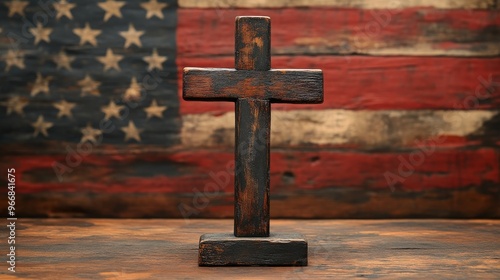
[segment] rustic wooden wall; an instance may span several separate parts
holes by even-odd
[[[275,1],[225,0],[208,1],[180,0],[176,2],[158,0],[169,4],[150,16],[140,1],[128,1],[119,9],[121,16],[113,15],[105,21],[105,11],[94,1],[73,1],[72,18],[51,16],[43,26],[53,29],[47,42],[22,33],[37,12],[47,12],[35,1],[30,1],[21,13],[11,14],[9,5],[0,4],[0,87],[1,170],[16,168],[18,215],[35,217],[230,217],[233,213],[233,189],[232,168],[234,144],[234,103],[184,102],[181,97],[182,67],[234,67],[234,17],[241,15],[266,15],[272,18],[272,68],[323,68],[325,80],[325,103],[318,105],[272,104],[271,147],[271,217],[329,218],[448,217],[500,217],[500,5],[496,0],[410,1],[279,0]],[[82,130],[88,124],[96,130],[106,117],[102,109],[112,101],[123,107],[120,117],[111,117],[109,132],[102,129],[100,141],[82,143]],[[82,43],[72,30],[84,27],[86,22],[102,33],[96,37],[96,47],[89,42]],[[141,45],[127,46],[120,33],[129,30],[129,24],[145,32],[140,38]],[[108,48],[122,57],[118,68],[108,69],[97,58],[105,55]],[[88,93],[83,96],[80,82],[87,75],[98,82],[99,95]],[[41,114],[51,125],[45,138],[41,132],[35,136],[33,125]],[[62,50],[73,58],[69,68],[59,67],[52,58]],[[70,116],[60,116],[54,105],[62,100],[74,103]],[[155,52],[168,58],[155,68],[144,59]],[[23,64],[8,62],[8,52],[16,49],[22,52]],[[46,92],[36,82],[38,72],[43,77],[51,76]],[[146,112],[154,100],[166,109],[154,115]],[[16,114],[12,101],[15,96],[27,105]],[[141,99],[134,100],[133,77],[138,80]],[[132,120],[139,136],[124,131]]]

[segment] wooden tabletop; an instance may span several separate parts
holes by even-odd
[[[198,239],[202,233],[232,232],[233,220],[158,220],[50,219],[18,219],[16,231],[16,273],[9,272],[4,260],[0,279],[211,279],[314,279],[357,277],[370,278],[482,278],[500,278],[500,220],[271,220],[271,232],[299,232],[306,236],[309,243],[309,267],[197,267]],[[7,249],[7,232],[2,229],[1,234],[3,260]]]

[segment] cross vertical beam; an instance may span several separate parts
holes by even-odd
[[[234,235],[238,237],[265,237],[269,236],[269,223],[270,217],[269,213],[270,205],[269,199],[270,183],[269,167],[270,159],[269,153],[270,145],[270,102],[266,100],[249,99],[243,98],[236,101],[236,130],[235,160],[235,202]]]
[[[267,71],[271,69],[271,61],[270,46],[271,42],[270,17],[246,17],[236,17],[235,50],[235,70],[242,70]]]
[[[236,102],[235,143],[235,181],[234,236],[239,237],[265,237],[269,236],[270,205],[269,201],[270,181],[269,169],[270,157],[270,104],[269,100],[249,98],[238,98]],[[235,50],[235,70],[266,71],[270,70],[271,61],[270,52],[270,17],[236,17]],[[262,97],[266,94],[262,92]]]

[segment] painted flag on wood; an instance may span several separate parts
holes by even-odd
[[[0,97],[2,169],[16,168],[19,211],[26,216],[163,217],[228,217],[233,214],[234,104],[214,102],[186,102],[182,100],[182,68],[187,67],[234,67],[234,18],[243,15],[271,16],[272,68],[318,68],[325,72],[325,101],[322,105],[273,104],[271,131],[271,215],[275,217],[365,217],[499,217],[500,169],[500,8],[495,0],[451,1],[284,0],[270,1],[233,0],[197,1],[137,0],[133,1],[11,0],[0,3]]]

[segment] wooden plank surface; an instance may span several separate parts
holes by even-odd
[[[410,111],[398,110],[351,110],[337,109],[315,110],[297,110],[297,106],[309,106],[290,104],[294,109],[280,110],[286,104],[272,104],[271,131],[271,147],[276,148],[321,147],[354,148],[360,150],[384,150],[390,147],[393,151],[414,147],[420,143],[431,142],[438,146],[485,146],[500,145],[500,110],[414,110]],[[153,137],[157,140],[175,144],[172,149],[229,148],[234,146],[234,103],[227,103],[218,107],[222,112],[208,112],[196,114],[188,114],[172,120],[173,124],[158,120],[150,121],[157,123],[162,129],[142,132],[142,137]],[[10,126],[2,134],[0,153],[4,155],[19,154],[67,154],[67,146],[76,151],[81,134],[78,128],[69,123],[62,128],[50,128],[49,131],[61,131],[66,128],[65,133],[80,134],[75,142],[59,142],[51,139],[40,143],[35,139],[29,139],[33,134],[33,128],[13,130],[20,123],[6,122],[4,126]],[[117,124],[111,124],[115,131],[103,133],[101,143],[92,146],[92,153],[102,153],[113,154],[130,151],[141,152],[138,145],[125,146],[119,145],[113,147],[109,145],[122,141],[124,137]],[[168,151],[170,148],[163,145],[143,145],[142,153],[154,150]],[[23,137],[29,144],[23,144],[16,141],[17,137]],[[439,139],[443,141],[437,144],[433,139]],[[195,106],[197,110],[203,110],[202,106]],[[213,102],[202,102],[207,105]],[[367,130],[373,132],[368,134]]]
[[[124,220],[68,219],[19,219],[17,223],[16,253],[17,257],[17,273],[11,273],[4,269],[0,270],[0,278],[7,279],[221,279],[320,279],[355,277],[378,278],[458,279],[477,278],[494,279],[500,277],[500,221],[496,220],[272,220],[271,232],[298,232],[305,236],[309,244],[309,265],[305,267],[274,267],[264,268],[248,267],[216,268],[198,267],[198,242],[200,235],[207,233],[232,232],[232,220]],[[7,231],[1,231],[0,236],[4,241],[7,237]]]
[[[498,185],[486,182],[479,186],[449,189],[434,189],[422,191],[407,191],[369,190],[350,188],[333,188],[321,190],[291,190],[276,194],[271,193],[271,218],[388,218],[500,218],[500,210],[498,203],[500,198]],[[20,217],[55,217],[59,218],[76,217],[127,218],[158,218],[167,217],[190,218],[232,218],[234,213],[234,195],[230,193],[210,193],[214,190],[194,187],[187,193],[110,193],[79,191],[77,188],[66,191],[48,191],[19,194],[16,199],[16,203],[24,206],[18,209]]]
[[[272,68],[318,69],[322,69],[324,74],[324,103],[319,105],[289,104],[277,104],[272,108],[283,109],[317,110],[326,109],[334,109],[359,110],[363,109],[378,110],[408,110],[441,109],[466,110],[495,109],[500,108],[500,58],[483,59],[479,58],[461,58],[439,57],[426,58],[405,56],[401,57],[349,56],[275,56],[272,60]],[[232,67],[234,62],[232,56],[222,57],[178,57],[177,61],[180,72],[178,76],[179,85],[182,85],[182,68],[187,66],[200,67]],[[205,113],[209,112],[215,114],[234,111],[233,104],[217,102],[192,102],[180,101],[180,111],[182,115]],[[178,97],[182,97],[182,88],[179,86]]]
[[[441,10],[421,8],[389,9],[380,10],[374,9],[361,9],[313,8],[274,9],[180,9],[178,13],[177,52],[179,56],[232,55],[233,49],[234,17],[246,15],[264,15],[272,18],[273,29],[271,37],[273,55],[355,55],[364,54],[384,56],[500,56],[500,49],[498,33],[500,26],[499,10]]]
[[[411,217],[500,217],[499,198],[499,149],[489,148],[472,149],[468,147],[458,149],[412,150],[396,152],[358,152],[341,149],[333,150],[284,151],[278,150],[271,153],[271,217],[337,217],[350,218]],[[53,168],[54,161],[66,165],[66,155],[42,155],[6,156],[0,168],[16,168],[19,199],[23,216],[42,217],[72,215],[90,217],[197,217],[231,217],[234,212],[233,188],[234,150],[205,150],[168,152],[159,150],[139,153],[93,154],[86,156],[78,166],[70,167],[71,171],[65,172],[60,182]]]
[[[394,110],[351,110],[337,109],[315,110],[273,110],[271,120],[271,148],[291,149],[300,147],[315,148],[342,148],[347,150],[369,151],[373,150],[396,151],[420,146],[445,147],[475,147],[500,145],[500,110],[416,110],[412,111]],[[227,149],[234,147],[234,112],[230,111],[219,114],[212,112],[183,115],[176,125],[182,127],[180,134],[166,126],[165,131],[157,131],[156,136],[179,144],[171,148],[160,146],[140,146],[136,145],[126,146],[109,146],[117,138],[111,133],[103,133],[102,142],[92,147],[91,154],[109,154],[161,152],[168,153],[175,150],[188,150],[212,148]],[[2,144],[0,150],[3,155],[50,154],[66,154],[77,149],[78,143],[52,141],[48,140],[42,143],[27,145],[12,141]],[[5,142],[20,135],[31,136],[33,131],[17,131],[7,131],[2,135]],[[272,104],[273,109],[284,104]],[[234,104],[228,104],[234,111]],[[373,133],[366,133],[369,129]]]
[[[159,4],[169,4],[152,16],[143,6],[147,0],[128,1],[119,10],[123,17],[113,16],[107,20],[100,0],[70,0],[72,17],[49,17],[43,26],[53,29],[48,41],[36,42],[30,30],[35,13],[44,13],[44,7],[53,10],[50,2],[44,5],[32,0],[24,11],[25,19],[19,13],[11,15],[7,5],[0,4],[0,132],[1,171],[15,166],[19,172],[18,182],[23,215],[42,217],[94,216],[99,217],[183,217],[178,206],[187,205],[191,217],[229,217],[233,215],[232,180],[204,206],[207,197],[204,188],[215,181],[209,174],[227,169],[226,164],[232,160],[234,104],[181,102],[180,69],[185,66],[233,68],[234,16],[256,13],[273,16],[273,68],[319,68],[325,70],[325,103],[321,105],[273,105],[272,142],[274,153],[271,193],[271,216],[277,217],[500,217],[499,175],[500,115],[499,0],[391,1],[373,0],[300,0],[254,1],[242,0],[206,1],[212,8],[201,8],[202,2],[159,0]],[[103,133],[102,141],[85,151],[79,144],[85,137],[82,130],[89,123],[96,129],[106,114],[102,109],[112,101],[123,107],[112,120],[112,131]],[[423,141],[426,151],[425,162],[391,188],[384,181],[384,171],[398,173],[401,156],[408,160],[411,153],[419,151]],[[101,31],[95,47],[88,42],[82,45],[74,30],[84,27],[87,21],[93,30]],[[7,64],[11,32],[16,34],[23,63],[18,66]],[[134,92],[133,77],[146,91],[145,99],[132,107],[122,100],[127,92]],[[119,33],[128,30],[131,22],[137,31],[145,32],[140,38],[141,46],[124,47],[125,40]],[[87,74],[97,82],[101,98],[88,94],[83,97],[80,82]],[[33,124],[41,114],[53,126],[48,129],[48,136],[34,135]],[[71,116],[60,117],[56,105],[63,100],[75,104]],[[102,60],[109,50],[124,58],[111,70]],[[123,130],[132,121],[138,129],[141,140],[129,139]],[[48,80],[48,90],[35,93],[38,73]],[[69,168],[60,181],[52,165],[58,161]],[[146,110],[155,101],[166,110],[153,117]],[[164,60],[154,67],[146,59],[156,52]],[[17,98],[25,108],[16,113],[8,104]],[[68,55],[69,65],[63,66],[60,51]],[[316,180],[304,172],[320,176]]]
[[[121,108],[110,118],[114,129],[104,136],[104,141],[116,145],[124,145],[136,140],[123,141],[125,133],[119,128],[126,127],[131,120],[140,131],[140,143],[171,146],[177,142],[174,136],[180,130],[180,124],[174,120],[179,116],[177,90],[176,46],[177,10],[175,1],[161,0],[160,5],[168,4],[169,8],[159,9],[161,17],[146,18],[147,11],[141,6],[142,1],[119,2],[115,8],[115,15],[105,22],[105,11],[99,6],[100,0],[66,1],[74,7],[68,13],[73,16],[59,18],[53,5],[60,1],[43,1],[30,0],[24,11],[25,18],[18,13],[11,17],[5,0],[0,2],[0,99],[0,143],[20,142],[28,146],[50,139],[78,143],[82,138],[81,129],[90,124],[95,128],[106,118],[103,108],[114,102]],[[74,30],[85,27],[86,23],[99,34],[96,38],[96,46],[89,43],[81,43],[80,37],[75,34]],[[49,42],[45,41],[35,44],[35,37],[29,31],[37,22],[52,30]],[[54,125],[48,130],[48,137],[34,136],[32,124],[41,115]],[[142,46],[134,45],[124,48],[125,40],[120,34],[132,26],[142,34],[138,40]],[[20,97],[26,104],[22,113],[6,113],[8,100],[12,97]],[[19,51],[22,67],[8,67],[6,54],[13,50]],[[154,117],[150,117],[145,110],[154,100],[166,109]],[[47,91],[33,94],[38,73],[48,82]],[[74,105],[67,115],[60,116],[59,111],[54,105],[63,100]],[[147,60],[154,52],[165,60],[155,68],[150,70]],[[120,57],[116,67],[106,68],[110,63],[109,51]],[[125,98],[127,91],[140,99],[132,101]],[[95,81],[86,86],[82,82],[86,77]],[[60,54],[65,54],[66,63],[61,59]],[[165,133],[172,135],[165,138]]]
[[[421,145],[441,147],[449,147],[499,145],[495,144],[500,138],[500,110],[428,110],[408,111],[386,110],[359,110],[327,109],[325,110],[273,110],[271,120],[271,147],[276,148],[305,147],[334,147],[346,149],[369,150],[397,150],[411,148]],[[228,112],[219,115],[208,113],[183,115],[182,119],[183,123],[181,131],[181,145],[186,148],[234,147],[234,112]],[[272,105],[273,109],[278,106]]]
[[[381,9],[394,9],[410,7],[430,7],[440,9],[484,9],[497,7],[498,3],[493,0],[444,0],[440,1],[426,0],[389,1],[381,0],[277,0],[273,1],[259,0],[217,0],[209,1],[187,0],[178,0],[180,8],[253,8],[257,7],[264,8],[308,7],[325,7],[348,8]]]
[[[499,167],[499,150],[491,148],[469,149],[456,149],[416,150],[396,152],[349,152],[341,150],[275,151],[271,152],[270,169],[271,191],[277,193],[288,191],[315,190],[345,188],[392,191],[386,174],[393,174],[396,182],[394,188],[403,191],[419,191],[437,189],[455,189],[490,184],[497,187],[500,182]],[[21,156],[4,156],[6,163],[0,164],[5,171],[8,167],[16,169],[20,193],[79,190],[83,189],[87,192],[120,193],[193,193],[195,189],[203,190],[206,186],[212,194],[233,192],[234,166],[234,151],[198,150],[172,153],[151,153],[108,155],[87,155],[78,166],[71,167],[67,164],[65,155]],[[55,172],[54,167],[55,162],[70,168],[67,172]]]

